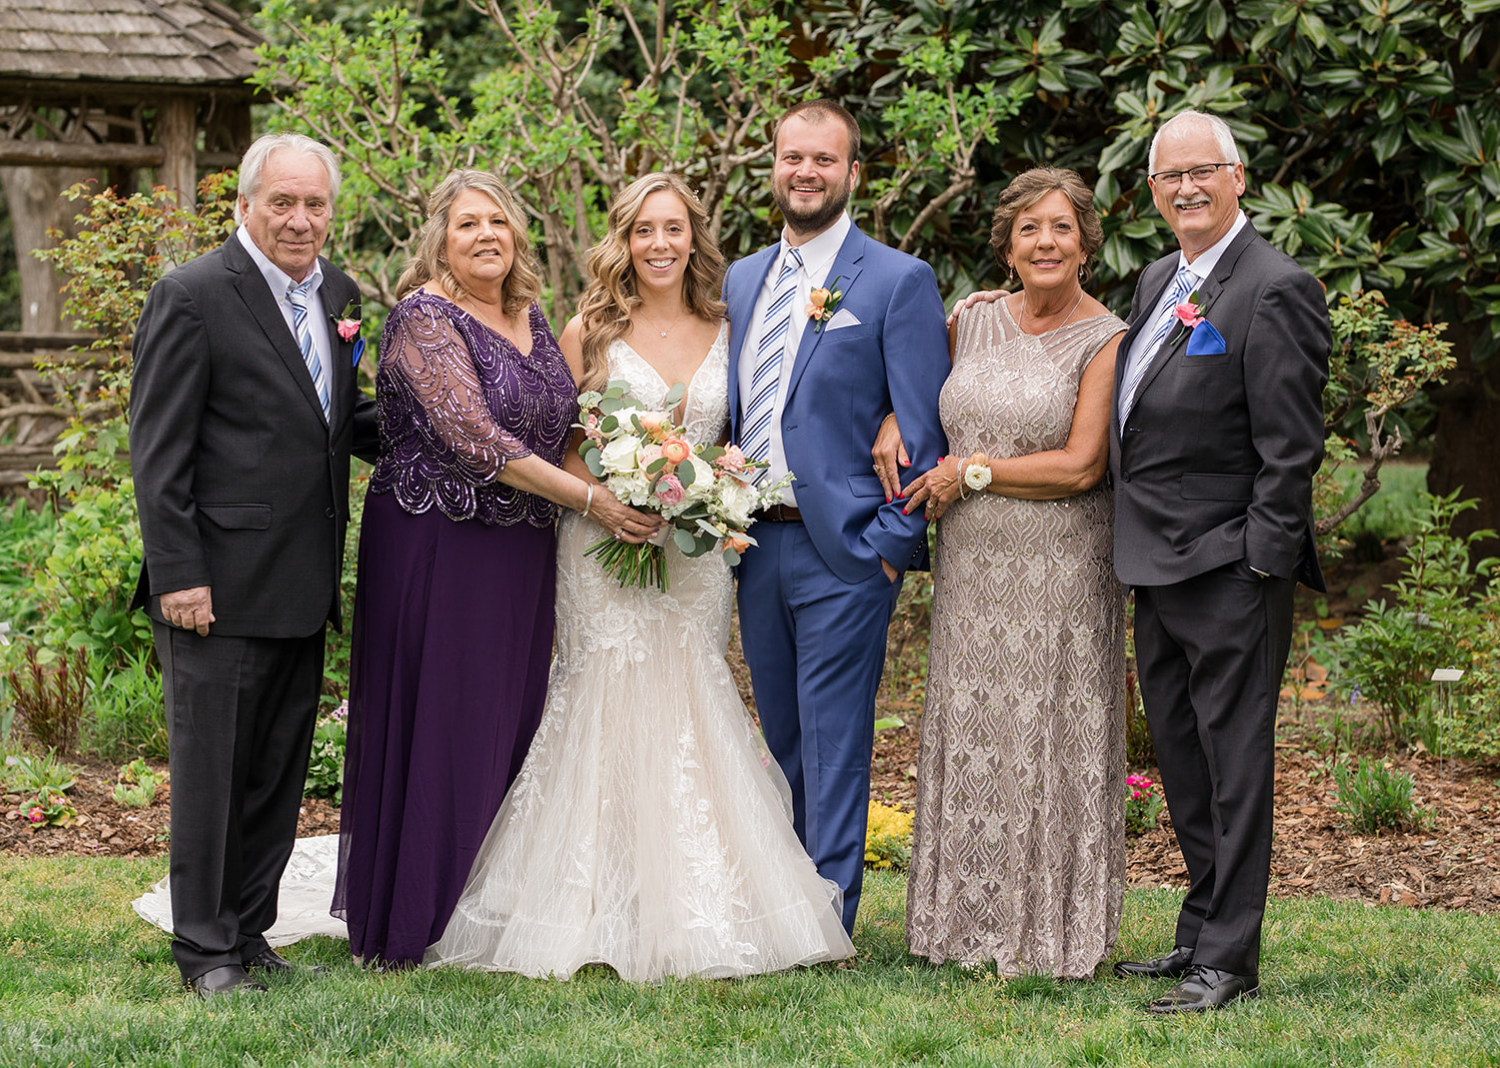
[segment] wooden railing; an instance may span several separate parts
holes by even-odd
[[[84,379],[69,391],[75,401],[90,390],[92,376],[87,370],[104,365],[107,358],[101,353],[71,351],[94,340],[88,334],[40,334],[0,332],[0,494],[24,490],[38,468],[55,468],[54,444],[74,410],[58,404],[58,383],[35,369],[37,359],[45,359],[59,365],[70,365],[86,371]]]

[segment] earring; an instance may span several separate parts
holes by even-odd
[[[690,254],[695,254],[698,250],[694,247],[690,249]]]
[[[1080,282],[1084,281],[1087,276],[1086,264],[1080,264],[1078,271],[1078,278]]]
[[[1007,271],[1007,280],[1009,284],[1014,285],[1018,280],[1018,275],[1012,262],[1007,261],[1006,265]]]

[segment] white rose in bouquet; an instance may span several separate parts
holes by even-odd
[[[680,467],[692,466],[693,474],[693,482],[686,490],[687,502],[698,502],[711,498],[715,492],[715,475],[712,465],[693,453]]]
[[[622,434],[606,444],[601,450],[600,461],[606,473],[613,476],[628,474],[636,470],[639,442],[632,434]]]
[[[719,505],[717,510],[720,518],[731,526],[743,531],[750,523],[750,518],[759,501],[759,494],[754,488],[732,477],[719,480]]]

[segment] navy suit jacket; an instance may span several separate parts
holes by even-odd
[[[879,570],[882,557],[899,571],[927,565],[926,525],[920,509],[905,517],[900,499],[887,504],[869,453],[885,415],[895,410],[912,464],[905,476],[908,480],[932,466],[948,447],[938,418],[938,397],[950,368],[944,310],[932,269],[924,262],[880,244],[852,226],[826,277],[844,293],[833,314],[843,310],[858,320],[858,325],[805,327],[788,382],[781,422],[783,447],[800,511],[812,542],[831,571],[845,583],[862,582]],[[775,244],[732,265],[723,283],[730,325],[729,402],[733,440],[739,441],[742,414],[739,391],[739,363],[758,294],[780,246]]]
[[[1325,451],[1321,392],[1327,380],[1331,335],[1325,297],[1317,280],[1246,225],[1236,236],[1197,293],[1201,315],[1223,337],[1224,345],[1189,344],[1191,331],[1176,323],[1150,364],[1122,429],[1116,400],[1110,443],[1110,470],[1115,490],[1115,555],[1117,576],[1127,585],[1165,586],[1240,560],[1261,571],[1323,590],[1312,530],[1311,483]],[[1146,268],[1138,284],[1116,367],[1115,396],[1117,400],[1130,346],[1177,271],[1178,255],[1175,251]]]

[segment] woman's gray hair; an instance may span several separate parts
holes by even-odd
[[[1191,122],[1197,122],[1207,125],[1212,133],[1223,158],[1213,162],[1236,163],[1242,160],[1233,132],[1227,123],[1220,117],[1190,109],[1178,113],[1163,123],[1151,140],[1148,157],[1148,175],[1155,173],[1158,144],[1162,137],[1175,126]]]
[[[315,157],[324,167],[328,175],[330,206],[337,198],[341,183],[340,171],[334,154],[322,143],[301,134],[292,133],[265,134],[254,142],[244,155],[239,170],[237,193],[247,202],[253,202],[261,184],[265,163],[274,152],[283,149],[298,152]],[[243,222],[243,214],[237,197],[234,215],[236,224]]]

